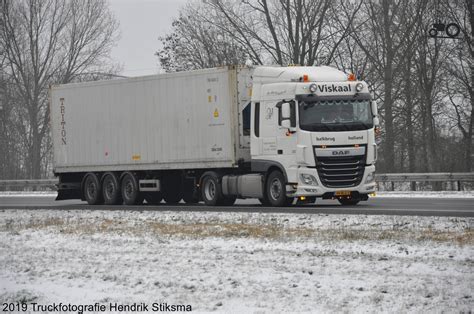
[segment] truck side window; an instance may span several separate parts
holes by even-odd
[[[289,102],[291,111],[291,117],[290,124],[291,122],[291,127],[296,127],[296,106],[294,101],[290,101],[292,102]],[[276,107],[278,108],[278,123],[281,127],[282,116],[281,118],[281,103],[278,103]]]
[[[256,137],[259,137],[259,125],[260,107],[260,103],[255,103],[255,107],[254,122],[254,132]]]
[[[250,131],[251,125],[250,127],[251,117],[251,105],[250,101],[245,107],[242,112],[242,118],[243,130],[243,134],[244,136],[248,136],[250,135]]]

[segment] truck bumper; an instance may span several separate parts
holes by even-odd
[[[312,168],[299,168],[297,173],[298,183],[296,184],[287,184],[287,197],[299,197],[303,196],[308,197],[314,196],[319,197],[327,196],[332,197],[336,191],[343,191],[358,192],[359,195],[367,195],[375,192],[375,165],[365,166],[363,177],[359,185],[353,187],[341,188],[329,188],[322,185],[316,169]],[[302,181],[300,174],[312,175],[316,180],[317,184],[308,184]],[[367,181],[369,175],[372,175],[372,180]]]

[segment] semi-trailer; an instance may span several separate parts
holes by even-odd
[[[54,156],[54,174],[59,177],[57,200],[70,199],[82,199],[93,205],[140,204],[145,201],[150,204],[187,202],[192,204],[201,201],[208,205],[232,205],[237,198],[258,198],[262,204],[270,206],[287,206],[295,200],[313,202],[316,198],[337,199],[343,204],[355,205],[375,191],[374,173],[377,156],[375,129],[378,125],[377,105],[371,98],[367,83],[332,67],[247,67],[228,66],[217,68],[122,79],[86,82],[52,86],[50,93],[50,111]]]

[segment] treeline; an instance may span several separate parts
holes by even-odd
[[[118,70],[109,60],[110,50],[117,38],[118,24],[109,10],[107,0],[0,0],[0,179],[41,178],[52,176],[52,146],[50,134],[48,89],[50,85],[85,80],[91,80],[108,78]]]
[[[239,1],[209,0],[200,2],[193,2],[184,7],[173,23],[171,32],[160,39],[163,48],[156,53],[162,67],[167,71],[179,71],[233,64],[330,65],[354,74],[370,83],[381,112],[382,130],[378,168],[378,172],[448,172],[471,171],[473,167],[473,101],[474,55],[472,38],[474,22],[472,0],[455,0],[451,1],[405,0],[340,1],[328,0],[249,0]],[[433,38],[428,35],[433,23],[457,23],[461,33],[455,38]],[[448,37],[443,31],[438,36]]]

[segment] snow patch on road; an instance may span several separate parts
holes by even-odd
[[[252,311],[388,311],[468,311],[474,308],[473,294],[474,236],[472,218],[343,215],[327,215],[150,211],[66,210],[37,210],[33,211],[3,210],[0,216],[0,300],[7,301],[94,303],[121,302],[162,302],[191,305],[197,311],[247,312]]]

